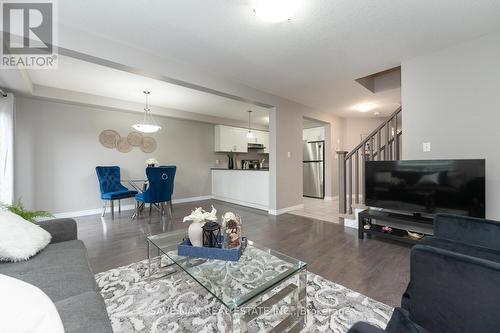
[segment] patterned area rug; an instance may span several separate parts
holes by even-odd
[[[202,333],[219,332],[227,332],[230,317],[226,309],[208,292],[184,272],[164,276],[172,268],[158,268],[155,264],[154,273],[150,280],[147,273],[147,260],[97,274],[96,280],[104,298],[115,333],[136,332],[198,332]],[[309,272],[307,287],[307,324],[303,332],[327,332],[344,333],[357,321],[366,321],[384,329],[392,313],[393,308]],[[262,333],[280,321],[281,311],[276,310],[257,319],[248,327],[248,331]],[[276,308],[280,309],[284,304],[278,304]]]

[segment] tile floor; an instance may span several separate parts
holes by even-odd
[[[333,200],[326,200],[304,197],[303,199],[304,207],[301,209],[290,211],[289,214],[291,214],[314,219],[338,224],[340,223],[339,216],[339,201],[338,197],[333,198]]]

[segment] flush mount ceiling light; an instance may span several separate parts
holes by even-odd
[[[375,106],[374,104],[360,104],[356,106],[355,105],[354,109],[360,112],[368,112],[372,110]]]
[[[259,18],[267,22],[272,23],[278,23],[283,22],[290,19],[295,15],[299,8],[300,0],[255,0],[254,3],[253,10]]]
[[[252,111],[250,109],[248,112],[248,132],[246,136],[247,139],[252,139],[254,138],[253,134],[251,130],[251,115]]]
[[[148,101],[148,97],[150,93],[149,91],[143,91],[146,97],[146,105],[144,109],[144,117],[142,123],[140,123],[132,125],[132,127],[136,130],[140,132],[147,133],[153,133],[159,131],[162,127],[158,125],[154,119],[151,114],[151,110],[149,107]]]

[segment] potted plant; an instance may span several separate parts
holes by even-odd
[[[149,167],[155,167],[159,165],[158,161],[154,158],[150,158],[146,160],[146,165]]]
[[[20,216],[24,219],[33,223],[36,223],[36,218],[45,217],[53,217],[53,215],[46,211],[32,211],[25,209],[25,208],[20,199],[17,200],[17,201],[12,204],[8,204],[0,203],[0,207],[8,210],[15,214]]]

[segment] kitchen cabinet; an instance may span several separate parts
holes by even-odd
[[[264,131],[256,130],[252,130],[254,137],[253,139],[247,139],[246,136],[248,132],[248,129],[244,128],[221,125],[215,125],[215,142],[214,144],[215,152],[227,152],[232,151],[238,153],[244,153],[248,152],[247,145],[249,142],[254,143],[263,144],[265,148],[264,153],[268,153],[269,137],[269,133]]]
[[[267,210],[269,205],[269,171],[259,170],[228,170],[212,169],[212,197],[216,199],[263,210]]]
[[[239,153],[243,152],[247,152],[247,141],[246,136],[247,130],[242,128],[220,125],[215,125],[215,140],[214,147],[216,152],[230,152],[230,151]]]
[[[303,140],[308,142],[317,141],[324,141],[325,139],[325,132],[324,127],[317,127],[313,128],[303,129]]]

